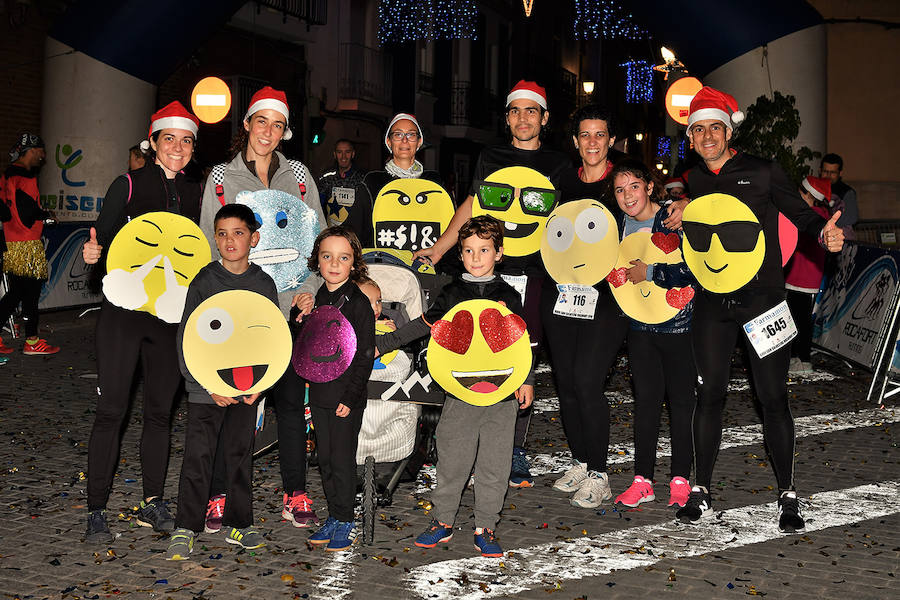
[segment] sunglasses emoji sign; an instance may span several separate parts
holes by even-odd
[[[151,212],[132,219],[118,232],[110,246],[107,261],[107,274],[103,279],[103,293],[109,302],[127,310],[148,312],[168,323],[180,323],[189,283],[200,270],[210,262],[211,256],[209,244],[198,226],[188,218],[170,212]]]
[[[739,289],[752,280],[759,270],[763,262],[766,248],[766,239],[759,220],[748,206],[733,196],[721,193],[713,193],[692,200],[685,209],[682,218],[684,235],[683,252],[685,262],[702,287],[714,293],[729,293]]]
[[[603,280],[615,264],[618,253],[618,229],[615,219],[610,211],[597,200],[584,199],[565,203],[556,207],[550,215],[541,239],[540,252],[546,270],[557,283],[592,286]]]
[[[431,247],[449,225],[455,210],[451,197],[443,187],[438,184],[423,178],[395,179],[385,185],[378,193],[374,201],[372,217],[376,247],[412,251]]]
[[[488,300],[468,300],[458,304],[433,325],[427,351],[428,370],[434,380],[448,393],[467,403],[477,406],[489,406],[509,397],[524,384],[531,367],[532,355],[529,337],[524,320],[499,303]]]
[[[559,199],[559,193],[545,176],[534,170],[526,167],[515,166],[497,170],[481,182],[476,182],[476,199],[472,208],[472,216],[491,215],[504,223],[504,253],[509,256],[518,257],[528,256],[540,250],[544,226]]]

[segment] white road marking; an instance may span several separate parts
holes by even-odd
[[[437,562],[412,569],[404,579],[408,589],[421,598],[454,598],[458,600],[471,600],[510,595],[541,586],[554,587],[558,581],[589,578],[619,570],[629,570],[654,564],[664,557],[668,560],[691,557],[764,542],[782,537],[775,522],[776,507],[775,502],[725,510],[717,518],[705,520],[696,525],[685,525],[672,520],[661,523],[613,531],[600,535],[563,540],[512,550],[502,560],[478,557]],[[806,533],[900,513],[900,480],[879,483],[815,494],[805,503],[804,512],[807,519]]]
[[[331,600],[352,597],[353,592],[355,568],[353,561],[357,553],[355,549],[341,552],[326,552],[322,553],[326,554],[325,562],[317,571],[318,581],[314,591],[308,596],[313,599]],[[362,540],[357,540],[357,545]]]

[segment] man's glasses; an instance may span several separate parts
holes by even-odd
[[[395,141],[399,142],[405,139],[408,141],[416,141],[420,138],[418,132],[414,131],[406,132],[398,131],[394,131],[390,133],[390,138]]]
[[[713,225],[690,221],[682,221],[683,229],[691,248],[699,252],[707,252],[710,248],[712,235],[716,234],[724,250],[728,252],[749,252],[755,249],[762,229],[760,224],[747,221],[734,221]]]
[[[560,191],[531,187],[525,187],[520,190],[519,200],[522,211],[527,214],[538,216],[546,216],[553,210],[559,198]],[[486,210],[505,210],[511,205],[515,195],[515,187],[506,184],[490,182],[479,182],[477,189],[477,195],[480,206]]]

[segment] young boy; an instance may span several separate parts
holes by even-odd
[[[494,534],[504,502],[512,460],[517,404],[509,398],[490,406],[475,406],[447,395],[436,433],[439,462],[437,466],[437,485],[433,493],[434,521],[414,542],[418,547],[431,548],[451,539],[462,493],[475,463],[475,545],[484,557],[499,557],[504,554]],[[445,287],[427,313],[394,332],[376,338],[376,349],[382,354],[429,334],[431,325],[458,303],[473,299],[487,299],[502,303],[521,317],[523,310],[518,292],[493,272],[503,253],[503,224],[492,216],[478,216],[468,220],[459,231],[457,244],[466,272]],[[520,409],[527,409],[533,401],[533,374],[514,394]]]
[[[251,549],[266,545],[263,536],[253,527],[251,472],[251,453],[256,414],[255,402],[260,394],[233,398],[220,396],[206,391],[189,373],[181,350],[186,321],[196,307],[207,298],[227,290],[245,290],[259,293],[277,305],[278,301],[275,283],[259,266],[249,263],[249,250],[257,245],[259,238],[258,227],[252,209],[240,204],[227,204],[217,212],[214,222],[215,241],[222,260],[212,262],[201,270],[189,285],[182,319],[177,336],[177,347],[189,403],[184,457],[179,486],[176,529],[170,537],[167,560],[184,560],[190,556],[196,536],[203,530],[212,474],[212,467],[220,434],[225,445],[224,458],[227,481],[227,499],[223,517],[227,542]]]

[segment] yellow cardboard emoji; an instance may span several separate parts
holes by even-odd
[[[449,224],[455,211],[451,197],[442,186],[429,180],[421,178],[395,179],[387,184],[376,194],[372,217],[376,247],[414,251],[432,246]]]
[[[572,283],[581,285],[592,286],[603,280],[614,266],[618,253],[618,228],[612,213],[599,201],[587,199],[564,203],[555,208],[547,221],[540,248],[542,260],[548,273],[557,283],[564,284]]]

